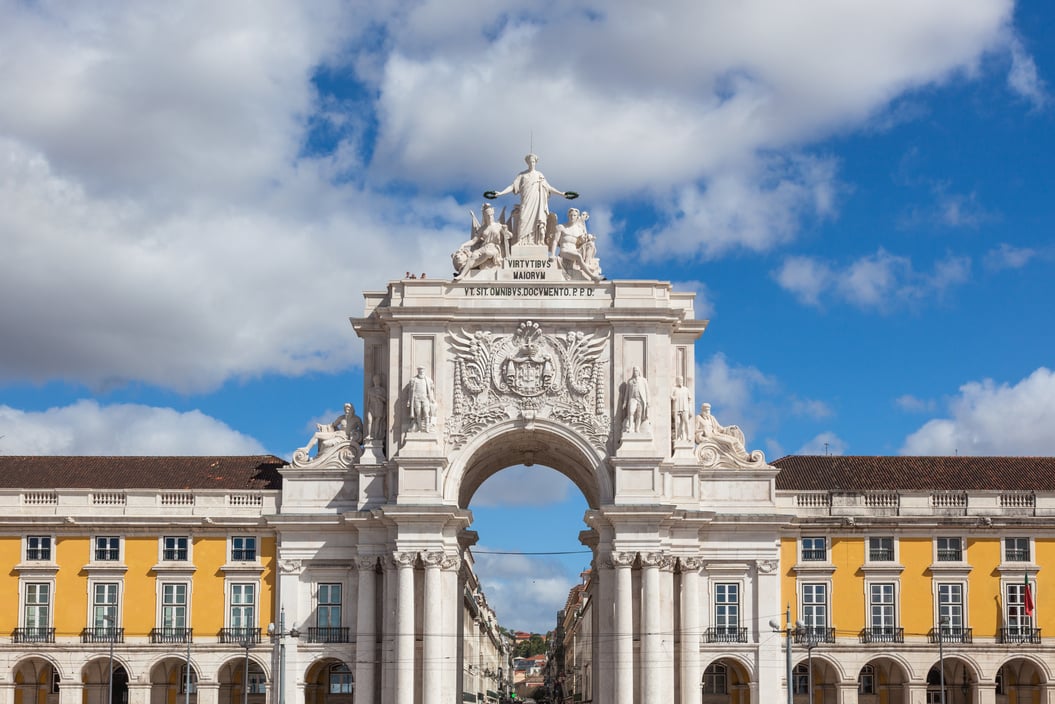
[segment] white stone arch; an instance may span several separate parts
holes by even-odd
[[[584,437],[574,430],[558,422],[547,419],[519,420],[504,421],[481,432],[461,449],[448,469],[443,486],[443,501],[465,508],[478,488],[488,478],[502,469],[518,464],[542,464],[564,475],[579,488],[591,509],[612,503],[614,496],[614,488],[606,454],[600,452]]]
[[[840,683],[856,682],[860,669],[858,667],[849,677],[844,666],[845,663],[827,654],[822,654],[814,651],[812,658],[814,668],[822,668],[821,672],[829,671],[833,675],[830,679],[825,677],[822,681],[826,684],[836,685]],[[794,666],[803,665],[808,665],[810,659],[808,654],[799,656],[795,661]]]
[[[911,662],[900,653],[885,651],[880,652],[863,654],[867,656],[859,661],[852,661],[846,660],[845,664],[850,668],[857,667],[848,673],[853,680],[846,680],[846,683],[856,683],[863,667],[870,664],[874,665],[884,660],[889,661],[900,668],[906,682],[918,680],[919,675]]]
[[[700,671],[701,675],[710,665],[724,661],[728,661],[734,663],[742,669],[747,679],[747,683],[755,683],[757,676],[757,668],[754,662],[740,653],[716,653],[709,659],[705,659],[701,661]]]
[[[28,665],[36,667],[35,659],[41,661],[45,664],[49,665],[57,672],[61,682],[68,681],[72,676],[62,665],[62,664],[50,655],[44,653],[39,651],[26,652],[21,656],[12,664],[11,669],[10,681],[15,682],[17,674],[24,667]]]
[[[1052,669],[1049,662],[1034,655],[1023,652],[1017,652],[1009,654],[1003,659],[995,664],[991,672],[985,672],[984,677],[981,668],[976,668],[978,673],[979,679],[990,683],[995,681],[996,675],[1000,668],[1009,664],[1017,660],[1024,660],[1033,665],[1043,678],[1043,684],[1050,684],[1052,681]]]

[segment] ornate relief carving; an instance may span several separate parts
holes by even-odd
[[[441,551],[431,551],[422,554],[422,561],[426,567],[440,567],[445,557],[445,553]]]
[[[609,339],[581,332],[568,332],[565,336],[546,335],[537,323],[525,320],[512,335],[496,335],[488,331],[451,333],[451,345],[455,363],[453,400],[454,409],[446,425],[446,439],[455,449],[486,428],[506,419],[545,417],[560,421],[586,435],[598,448],[603,449],[608,439],[610,419],[605,411],[605,349]]]
[[[637,557],[637,553],[621,552],[612,552],[610,555],[611,561],[614,567],[631,567]]]
[[[392,555],[395,565],[398,567],[404,567],[408,566],[413,567],[418,556],[418,552],[397,552]]]
[[[702,558],[695,556],[683,556],[678,558],[683,573],[690,572],[698,572],[702,569],[703,563]]]
[[[657,567],[660,569],[668,569],[672,568],[674,561],[672,557],[662,553],[654,552],[641,554],[641,563],[642,567]]]
[[[779,564],[777,560],[760,560],[755,564],[760,573],[767,574],[774,572],[778,567]]]
[[[463,560],[460,557],[452,555],[444,555],[444,557],[440,564],[441,569],[447,571],[459,571]]]
[[[280,559],[279,564],[280,570],[282,574],[299,574],[302,570],[302,561],[295,559]]]
[[[360,570],[367,571],[371,571],[376,569],[378,562],[377,556],[370,556],[366,557],[360,557],[356,562],[356,567]]]

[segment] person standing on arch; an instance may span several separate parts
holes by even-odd
[[[494,198],[511,193],[517,194],[520,198],[517,218],[514,229],[515,241],[521,244],[543,244],[545,240],[547,224],[549,217],[548,199],[551,194],[573,199],[577,194],[561,191],[551,186],[541,172],[535,169],[539,156],[530,153],[524,157],[528,168],[518,174],[511,185],[500,191],[489,191],[484,194],[486,198]]]

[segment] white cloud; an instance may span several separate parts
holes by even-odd
[[[936,407],[935,401],[930,399],[922,399],[910,394],[906,394],[895,399],[895,405],[906,412],[913,413],[918,413],[933,412]]]
[[[644,242],[655,257],[672,245],[706,258],[743,248],[762,251],[793,239],[804,218],[827,217],[836,210],[837,179],[831,158],[807,154],[809,145],[835,132],[863,126],[901,94],[973,69],[987,51],[1008,47],[1011,6],[1002,0],[890,0],[840,5],[817,0],[793,4],[764,0],[730,4],[690,3],[664,11],[626,0],[597,7],[578,2],[526,6],[509,3],[255,3],[250,14],[228,5],[192,0],[155,6],[6,4],[0,13],[0,219],[0,298],[18,303],[1,308],[0,327],[8,331],[2,379],[65,380],[99,386],[137,380],[186,391],[210,389],[233,377],[340,369],[358,355],[346,318],[362,310],[358,292],[410,271],[447,275],[449,251],[465,236],[465,208],[447,195],[508,184],[533,136],[542,167],[558,187],[580,191],[603,239],[613,204],[628,193],[671,208],[668,220]],[[320,96],[311,78],[324,68],[356,82],[351,97]],[[314,144],[312,128],[323,124],[337,143]]]
[[[709,288],[704,282],[697,280],[685,281],[672,282],[672,286],[675,291],[688,291],[696,294],[694,302],[694,313],[697,320],[707,320],[711,319],[715,312],[715,308]]]
[[[488,602],[495,611],[501,624],[505,627],[532,632],[545,633],[554,627],[556,620],[556,610],[562,607],[571,588],[578,583],[578,575],[570,575],[559,561],[549,557],[521,555],[486,554],[487,546],[474,547],[475,567]],[[590,558],[589,554],[583,554],[583,564],[588,565]]]
[[[170,409],[131,404],[100,405],[93,400],[82,400],[68,406],[33,413],[0,405],[0,453],[11,455],[233,455],[260,454],[265,452],[259,442],[198,411],[180,412]]]
[[[1055,424],[1055,373],[1046,368],[1040,368],[1014,385],[998,384],[990,379],[964,384],[960,389],[960,394],[949,402],[949,417],[931,420],[906,438],[901,454],[914,455],[1047,455],[1055,454],[1055,437],[1050,430]]]
[[[951,287],[964,283],[970,277],[970,258],[950,255],[934,263],[933,272],[918,272],[908,257],[893,255],[880,248],[875,254],[859,258],[839,270],[834,263],[810,257],[788,257],[772,277],[803,304],[818,306],[822,304],[822,298],[835,296],[859,308],[887,312],[893,309],[933,298],[939,298]]]
[[[846,443],[832,432],[828,431],[819,434],[800,448],[793,454],[800,455],[843,455],[846,451]]]
[[[794,397],[790,399],[792,413],[797,416],[803,416],[815,419],[819,419],[831,417],[833,413],[829,405],[823,401],[815,399],[805,399]]]
[[[993,270],[1018,269],[1027,265],[1037,254],[1036,249],[1015,247],[1007,243],[1000,243],[997,247],[987,252],[984,258],[984,263],[987,268]]]
[[[505,469],[493,475],[483,483],[471,499],[472,505],[483,506],[542,506],[566,500],[572,491],[577,491],[573,483],[561,474],[547,467],[517,465]]]
[[[1037,108],[1043,107],[1048,101],[1049,97],[1045,83],[1040,76],[1033,58],[1026,50],[1020,39],[1016,36],[1010,40],[1009,45],[1011,64],[1007,78],[1008,84],[1012,91],[1033,104]]]
[[[753,428],[760,422],[759,413],[765,413],[766,404],[757,403],[759,395],[772,391],[777,385],[776,380],[752,366],[730,364],[724,354],[718,353],[696,368],[696,393],[697,405],[703,402],[711,403],[714,414],[723,425],[738,425],[744,431],[750,447],[752,441]]]

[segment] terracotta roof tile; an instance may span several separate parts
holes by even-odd
[[[281,489],[281,478],[277,470],[287,463],[280,458],[272,455],[249,456],[0,456],[0,488],[42,489],[47,488],[82,489],[162,489],[166,490],[221,489],[234,490]]]
[[[781,470],[776,478],[777,490],[817,490],[853,492],[875,490],[968,490],[1055,491],[1055,457],[930,456],[788,456],[771,463]]]

